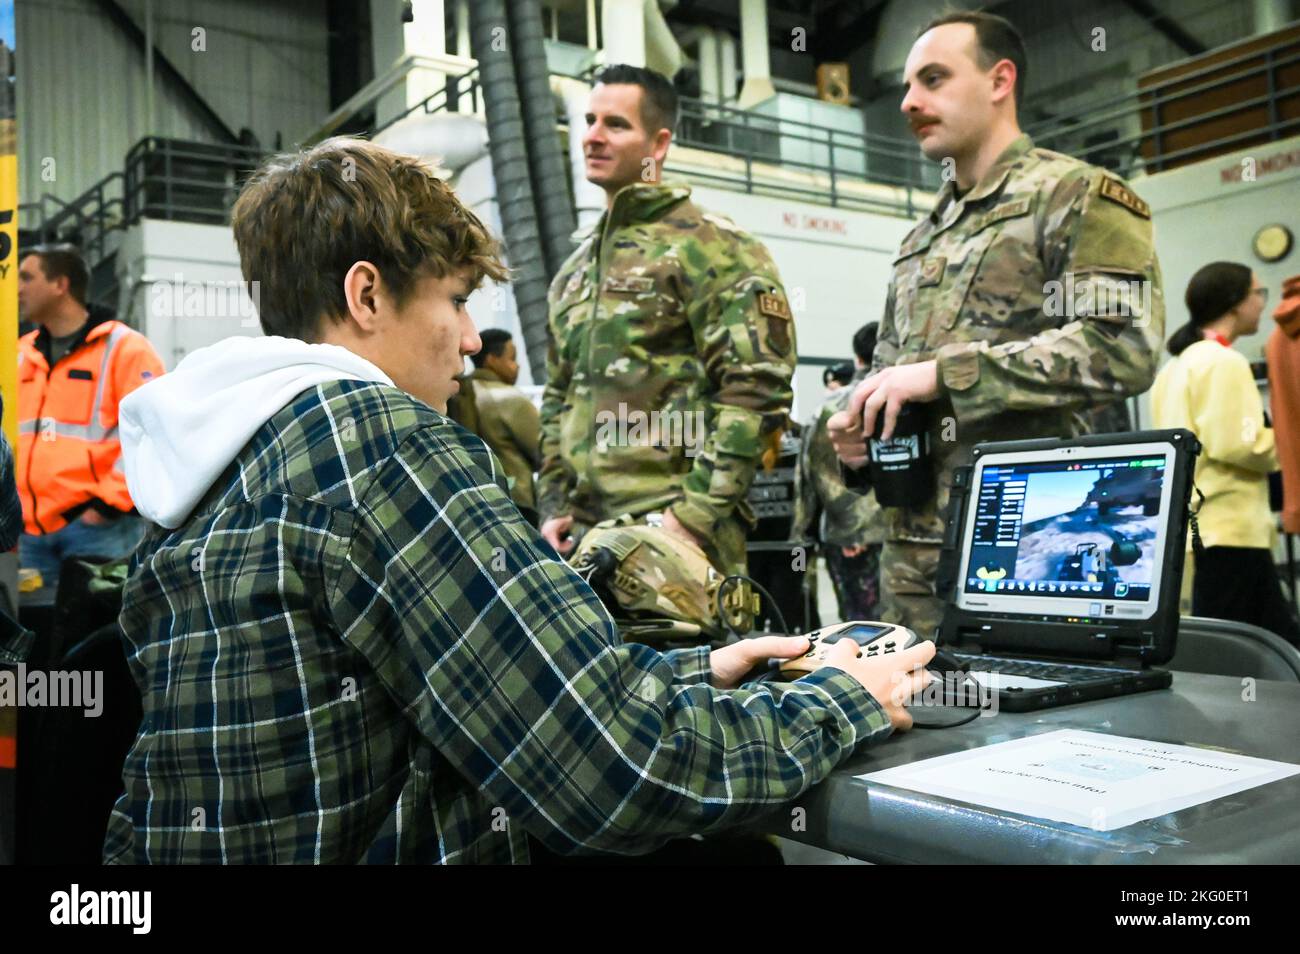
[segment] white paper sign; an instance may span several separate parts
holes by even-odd
[[[865,780],[1011,812],[1107,831],[1299,774],[1299,765],[1191,747],[1075,730],[1060,730],[857,776]]]

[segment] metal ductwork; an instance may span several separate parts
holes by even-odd
[[[685,61],[685,55],[676,40],[664,16],[665,8],[671,9],[676,3],[663,4],[656,0],[645,0],[645,16],[646,66],[663,74],[671,80],[681,68]]]
[[[604,64],[621,63],[648,68],[671,78],[676,75],[683,64],[685,57],[664,16],[664,10],[676,6],[674,0],[602,0],[602,17],[604,25]]]
[[[539,231],[526,136],[511,48],[514,38],[509,25],[505,0],[476,0],[471,6],[471,38],[483,90],[490,153],[513,290],[525,349],[535,382],[544,382],[547,350],[547,293],[549,280]]]
[[[574,248],[571,236],[575,228],[575,217],[567,180],[566,163],[560,147],[555,98],[552,93],[546,56],[541,7],[535,0],[506,0],[511,29],[510,42],[521,104],[532,185],[548,280],[555,275]]]

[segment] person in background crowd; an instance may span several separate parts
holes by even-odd
[[[1196,485],[1205,497],[1196,514],[1203,551],[1194,555],[1192,614],[1259,625],[1300,646],[1300,631],[1283,596],[1272,557],[1274,530],[1268,499],[1268,475],[1277,469],[1274,432],[1265,422],[1261,398],[1247,358],[1231,346],[1235,339],[1256,332],[1268,293],[1248,266],[1231,262],[1213,262],[1194,273],[1184,296],[1191,319],[1169,339],[1168,348],[1174,358],[1159,372],[1152,390],[1152,415],[1158,428],[1187,428],[1196,434],[1204,447],[1196,465]]]
[[[1266,351],[1274,432],[1283,483],[1282,528],[1288,534],[1300,533],[1300,274],[1284,280],[1282,299],[1272,314],[1276,324],[1267,342]]]
[[[62,244],[37,246],[19,262],[19,312],[38,327],[19,340],[19,484],[25,526],[20,545],[21,566],[38,570],[45,586],[56,590],[61,563],[70,556],[123,557],[137,545],[142,529],[129,494],[120,461],[118,410],[120,400],[163,373],[163,363],[145,336],[114,319],[110,309],[86,302],[90,270],[76,247]]]
[[[463,373],[456,378],[458,389],[448,400],[446,416],[472,433],[481,436],[481,431],[472,373]]]
[[[829,391],[834,392],[848,385],[854,380],[855,362],[843,362],[826,368],[823,373],[823,385]]]
[[[15,460],[7,436],[0,429],[0,552],[8,552],[18,544],[23,528],[22,506],[18,494],[15,477]],[[0,659],[7,663],[22,661],[27,655],[26,630],[9,613],[10,605],[7,600],[0,600]],[[0,399],[0,417],[3,417],[3,401]],[[15,603],[17,594],[11,594]]]
[[[17,490],[15,475],[15,460],[7,436],[0,429],[0,552],[6,552],[13,549],[19,541],[23,527],[22,505]],[[0,399],[0,417],[3,417],[3,403]]]
[[[853,387],[867,375],[875,348],[878,325],[872,322],[855,332],[853,343],[855,374],[851,380],[827,399],[804,432],[797,472],[797,525],[803,537],[814,536],[820,541],[836,597],[841,621],[876,619],[879,611],[880,556],[884,538],[884,516],[873,492],[852,491],[845,486],[842,469],[826,428],[830,417],[847,406]],[[820,527],[810,526],[821,509]]]
[[[1086,433],[1093,434],[1118,434],[1132,431],[1132,423],[1127,401],[1117,401],[1085,412],[1086,422]]]
[[[538,410],[525,394],[515,387],[519,371],[516,346],[509,332],[499,329],[489,329],[481,332],[482,349],[472,357],[475,367],[472,377],[477,405],[479,434],[501,461],[509,481],[511,497],[529,522],[536,525],[537,517],[534,488],[534,473],[540,465],[540,420]]]

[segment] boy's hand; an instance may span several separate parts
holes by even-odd
[[[712,683],[716,688],[727,689],[735,688],[747,673],[772,658],[788,659],[795,658],[807,652],[809,648],[809,640],[804,636],[764,636],[742,640],[712,652],[710,658],[712,673]]]

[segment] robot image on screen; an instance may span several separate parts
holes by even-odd
[[[1146,599],[1150,592],[1161,524],[1160,512],[1165,460],[1152,457],[1058,465],[986,467],[981,488],[966,591],[1081,596],[1121,599]]]

